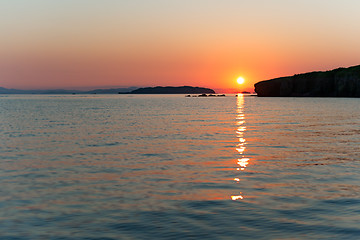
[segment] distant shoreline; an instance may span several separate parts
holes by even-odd
[[[97,89],[88,91],[74,90],[57,89],[41,90],[29,90],[11,89],[0,87],[0,94],[70,94],[68,95],[75,94],[205,94],[212,94],[217,93],[213,89],[201,87],[183,86],[176,87],[170,86],[163,87],[158,85],[157,87],[135,88],[137,87],[123,88]]]

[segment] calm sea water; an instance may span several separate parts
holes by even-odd
[[[57,95],[1,95],[0,100],[0,239],[360,239],[360,99],[308,98],[259,98],[247,96],[216,98],[186,98],[182,95],[171,96],[167,95]]]

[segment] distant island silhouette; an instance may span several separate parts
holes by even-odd
[[[294,76],[282,77],[259,82],[255,84],[255,91],[259,97],[360,97],[360,65],[347,68],[339,68],[328,71],[322,71],[299,74],[295,74]]]
[[[216,92],[212,89],[200,87],[184,86],[176,87],[168,86],[164,87],[158,86],[157,87],[153,87],[139,88],[135,87],[123,88],[97,89],[88,91],[72,90],[59,89],[47,90],[31,90],[11,89],[0,87],[0,94],[212,94]]]
[[[211,94],[216,92],[212,89],[200,87],[184,86],[176,87],[168,86],[164,87],[159,86],[155,87],[152,87],[140,88],[124,94],[203,94],[207,93]]]

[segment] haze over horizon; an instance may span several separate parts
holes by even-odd
[[[0,87],[26,89],[91,89],[108,87],[179,86],[187,85],[223,89],[253,90],[253,84],[262,80],[312,71],[323,71],[341,67],[347,67],[360,64],[360,34],[358,30],[360,2],[353,0],[337,1],[333,0],[301,1],[292,1],[278,0],[273,1],[199,0],[167,1],[163,0],[145,1],[136,0],[126,1],[115,1],[111,0],[99,1],[86,0],[72,1],[17,0],[0,2],[0,25],[2,36],[0,47]],[[236,80],[240,75],[246,79],[244,85],[237,85]]]

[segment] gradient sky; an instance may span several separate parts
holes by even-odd
[[[0,0],[0,87],[30,89],[61,88],[69,89],[126,86],[172,86],[187,85],[217,88],[237,88],[243,90],[253,89],[253,84],[261,80],[315,70],[328,70],[342,66],[346,67],[360,64],[360,13],[360,0],[254,0],[250,1],[234,0],[117,0],[63,0],[59,1],[39,0]],[[236,85],[236,78],[241,75],[247,80],[243,86]]]

